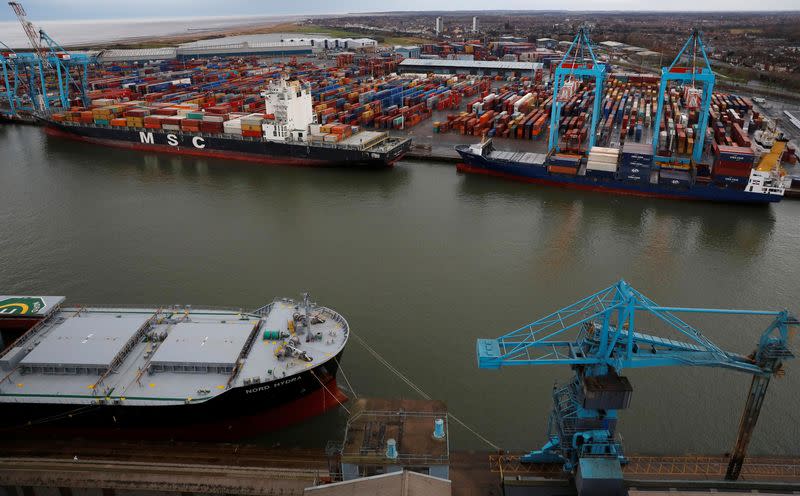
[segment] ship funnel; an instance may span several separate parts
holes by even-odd
[[[444,426],[444,421],[441,417],[434,420],[434,428],[433,437],[436,439],[442,439],[445,437]]]
[[[397,459],[398,455],[396,444],[396,440],[392,438],[387,440],[386,457],[390,459]]]

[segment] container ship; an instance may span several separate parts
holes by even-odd
[[[385,132],[362,130],[356,126],[335,123],[317,124],[309,86],[296,80],[277,79],[271,81],[262,95],[266,100],[265,113],[237,114],[224,105],[201,109],[195,104],[147,104],[141,101],[130,101],[122,103],[101,102],[97,108],[57,113],[43,119],[47,134],[103,145],[151,151],[232,159],[272,164],[307,166],[337,166],[379,168],[393,166],[411,147],[411,139],[391,137]]]
[[[555,153],[549,155],[495,150],[492,139],[488,138],[477,144],[455,146],[463,162],[457,165],[457,171],[483,174],[545,185],[592,191],[657,198],[763,204],[781,201],[785,191],[791,184],[791,179],[782,175],[779,166],[786,142],[781,139],[773,140],[768,151],[762,154],[759,163],[755,163],[755,154],[751,148],[715,145],[715,158],[711,176],[698,175],[696,168],[674,164],[669,167],[655,164],[652,145],[630,142],[625,143],[622,148],[593,147],[586,157],[577,154]]]
[[[279,299],[252,312],[206,308],[167,306],[155,308],[133,308],[66,306],[64,297],[0,296],[0,335],[8,345],[0,357],[0,430],[11,436],[70,433],[142,438],[217,440],[238,439],[287,426],[335,408],[348,399],[337,387],[336,374],[349,334],[348,322],[334,310],[312,303],[306,294],[301,300]]]

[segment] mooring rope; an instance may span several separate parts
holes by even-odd
[[[351,331],[350,333],[374,358],[397,376],[425,400],[432,400],[431,396],[424,392],[420,387],[415,384],[406,376],[393,366],[373,348],[365,342],[362,338]],[[475,429],[469,426],[463,421],[451,413],[448,412],[447,416],[462,426],[493,449],[500,451],[501,448],[476,431]]]
[[[339,404],[348,414],[349,415],[351,414],[350,410],[342,403],[336,395],[332,393],[325,383],[318,377],[314,371],[315,370],[311,370],[311,374],[315,377],[322,386]]]
[[[335,356],[334,357],[334,361],[336,362],[340,372],[346,383],[349,390],[353,395],[356,399],[358,399],[358,395],[354,388],[353,387],[343,369],[341,364]]]

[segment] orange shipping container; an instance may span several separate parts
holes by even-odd
[[[577,174],[577,168],[572,167],[562,166],[550,165],[547,170],[551,173],[558,174],[573,175],[573,176]]]

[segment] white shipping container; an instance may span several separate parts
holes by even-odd
[[[513,107],[515,113],[518,112],[520,107],[533,97],[532,93],[528,93],[515,102]]]
[[[587,163],[587,170],[593,170],[609,172],[617,172],[617,167],[616,163],[610,164],[612,163],[599,162],[595,162],[590,159]]]
[[[590,153],[601,153],[611,155],[618,155],[620,150],[616,148],[604,147],[595,146],[591,148]]]
[[[232,119],[234,120],[225,121],[223,124],[223,128],[228,129],[237,129],[241,130],[241,119]]]

